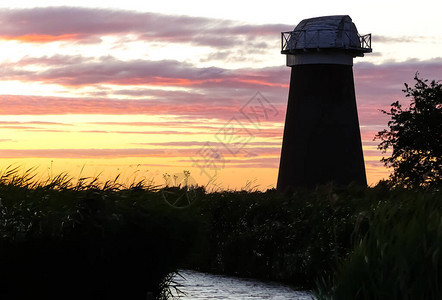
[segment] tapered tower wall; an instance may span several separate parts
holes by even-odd
[[[278,190],[284,190],[290,187],[313,187],[317,185],[332,182],[343,185],[353,182],[362,185],[366,185],[366,177],[356,103],[352,66],[347,64],[300,64],[291,67],[291,79],[279,173],[277,186]]]

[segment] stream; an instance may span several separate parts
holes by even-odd
[[[269,282],[264,282],[252,279],[248,279],[224,276],[205,273],[188,270],[179,270],[180,275],[175,275],[173,280],[182,294],[172,290],[174,297],[182,300],[199,299],[245,299],[261,299],[284,300],[308,300],[315,299],[311,293],[304,291],[295,291],[290,287],[282,284]]]

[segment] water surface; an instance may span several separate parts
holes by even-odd
[[[295,300],[308,300],[315,299],[310,293],[302,291],[296,291],[287,286],[276,283],[263,282],[251,279],[247,279],[204,273],[188,270],[180,270],[179,273],[182,277],[178,276],[174,276],[174,281],[179,285],[179,289],[186,294],[178,298],[183,300],[198,299],[242,299],[246,300],[251,299]],[[174,292],[175,297],[178,294]]]

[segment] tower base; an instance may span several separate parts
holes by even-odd
[[[367,185],[357,111],[352,66],[339,64],[308,64],[292,66],[290,88],[284,132],[277,189],[283,191],[291,187],[313,187],[317,185],[333,182],[339,185],[346,185],[353,182],[360,185]]]

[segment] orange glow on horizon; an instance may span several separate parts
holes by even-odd
[[[10,40],[17,41],[25,43],[46,43],[59,41],[74,40],[78,39],[79,35],[80,34],[63,34],[59,35],[37,34],[27,34],[29,35],[14,36],[2,35],[1,34],[0,39],[5,40]]]

